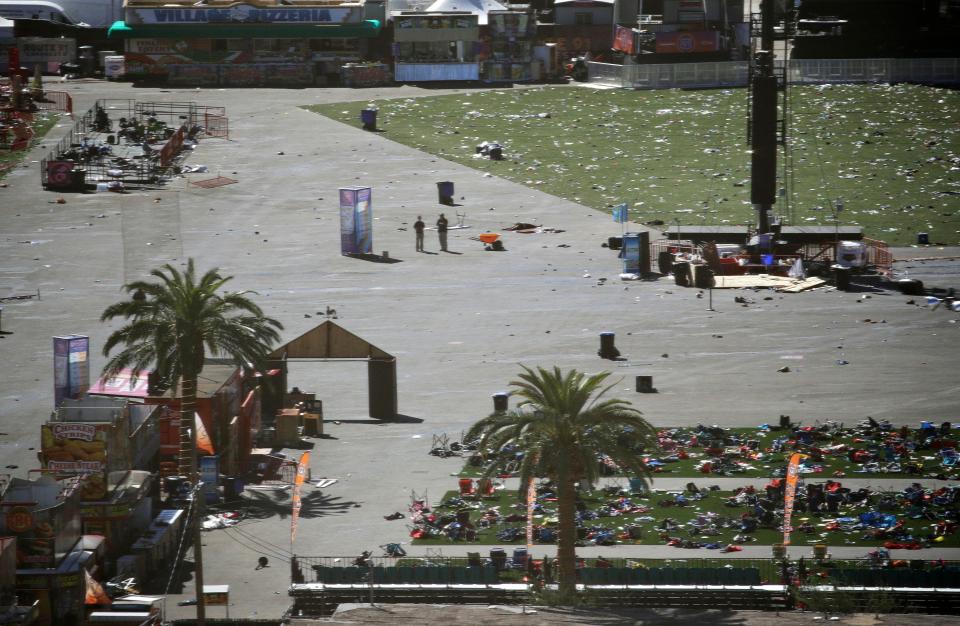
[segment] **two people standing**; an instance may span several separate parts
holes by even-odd
[[[442,212],[436,223],[441,251],[447,252],[447,243],[448,221]],[[424,235],[425,225],[422,220],[422,216],[418,215],[417,220],[414,225],[416,240],[416,251],[420,252],[424,252]]]

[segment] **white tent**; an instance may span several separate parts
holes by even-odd
[[[2,17],[0,17],[0,40],[4,40],[13,39],[14,23],[13,21]]]
[[[426,9],[425,13],[467,12],[479,16],[479,24],[483,25],[487,24],[487,13],[490,11],[507,11],[507,7],[494,0],[437,0]]]

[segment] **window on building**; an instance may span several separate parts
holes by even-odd
[[[593,23],[592,17],[593,17],[592,13],[588,12],[576,12],[574,15],[574,23],[577,25],[592,25]]]

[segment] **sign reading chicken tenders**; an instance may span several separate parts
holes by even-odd
[[[105,424],[67,423],[54,422],[43,425],[41,433],[42,441],[41,454],[44,468],[59,476],[70,475],[83,475],[84,479],[81,488],[81,499],[87,501],[104,499],[106,495],[106,480],[107,430],[109,426]]]

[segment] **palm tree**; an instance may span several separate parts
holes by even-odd
[[[564,373],[557,367],[551,369],[523,367],[519,380],[511,382],[512,394],[521,398],[516,410],[505,414],[493,414],[474,424],[465,436],[469,439],[480,438],[479,450],[492,452],[494,458],[484,471],[487,476],[494,474],[503,460],[518,450],[524,452],[519,471],[522,486],[539,477],[551,478],[558,490],[558,563],[560,596],[566,600],[573,600],[576,581],[576,486],[579,481],[593,484],[598,478],[600,470],[598,455],[605,454],[618,465],[631,471],[633,475],[646,481],[650,473],[642,462],[638,451],[654,442],[655,430],[628,401],[603,398],[616,383],[604,385],[611,372],[589,375],[573,370]]]
[[[197,478],[196,449],[192,430],[196,408],[197,382],[207,354],[230,357],[241,367],[253,367],[263,362],[282,325],[277,321],[264,315],[261,309],[247,297],[247,292],[216,293],[233,277],[223,277],[217,268],[209,270],[198,279],[194,267],[194,260],[189,259],[185,273],[168,264],[150,272],[158,281],[136,281],[122,286],[132,297],[107,307],[101,315],[101,322],[123,317],[127,323],[109,336],[102,351],[106,357],[116,346],[125,346],[109,360],[103,371],[104,376],[113,376],[126,367],[141,372],[152,366],[159,378],[173,384],[180,383],[180,443],[179,466],[182,475]],[[202,623],[205,613],[202,590],[202,561],[199,525],[195,523],[194,547],[198,609],[196,618]]]

